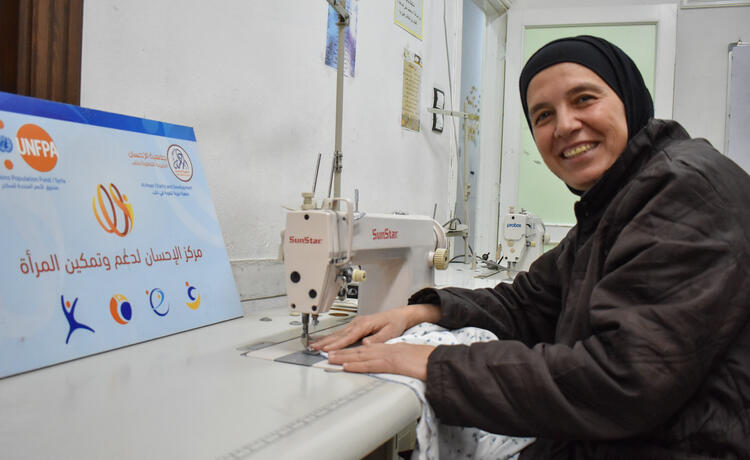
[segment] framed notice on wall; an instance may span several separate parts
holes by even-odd
[[[394,22],[412,35],[421,40],[423,37],[423,0],[395,0],[394,11]]]
[[[0,255],[0,277],[3,286],[0,302],[0,377],[6,376],[241,316],[242,311],[192,128],[8,94],[0,92]]]
[[[405,49],[403,55],[403,75],[402,98],[402,106],[401,127],[413,131],[420,131],[420,99],[421,83],[422,61],[420,56]]]

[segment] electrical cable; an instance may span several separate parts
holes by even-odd
[[[469,255],[481,261],[482,259],[478,257],[474,254],[474,251],[471,245],[467,245],[469,250]],[[462,254],[461,255],[457,255],[450,259],[449,263],[452,263],[459,258],[466,257],[464,256],[466,255]]]
[[[460,224],[462,223],[460,219],[460,218],[455,217],[453,218],[452,218],[443,224],[441,225],[444,227],[454,222],[458,222]]]
[[[448,75],[449,97],[450,95],[449,102],[450,110],[453,111],[452,101],[453,103],[452,80],[451,65],[449,51],[449,47],[447,33],[447,0],[444,0],[443,22],[444,28],[444,37],[446,54],[446,58],[448,70]],[[452,123],[454,127],[454,138],[456,138],[455,127],[455,120],[452,116]],[[458,149],[457,141],[456,139],[456,146]]]
[[[445,44],[446,58],[448,74],[449,98],[449,107],[452,113],[454,111],[453,102],[452,79],[451,65],[447,32],[447,0],[443,0],[443,5],[444,6],[443,13],[444,37]],[[457,131],[455,117],[451,116],[452,131],[453,139],[455,146],[455,152],[456,168],[458,168],[459,150]],[[456,174],[458,174],[458,169],[456,169]]]

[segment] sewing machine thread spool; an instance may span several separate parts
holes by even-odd
[[[314,193],[310,192],[302,192],[303,202],[301,209],[305,210],[314,209],[316,208],[316,204],[314,198]]]
[[[362,282],[366,280],[366,272],[365,270],[355,269],[352,273],[352,281],[357,282]]]
[[[448,250],[445,248],[437,248],[434,253],[432,261],[434,268],[440,270],[444,270],[448,268]]]

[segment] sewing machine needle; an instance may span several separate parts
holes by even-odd
[[[318,354],[320,352],[310,347],[310,337],[309,330],[310,314],[304,313],[302,315],[302,322],[303,330],[301,338],[302,343],[304,347],[303,351],[307,354]]]
[[[306,313],[302,313],[302,326],[303,330],[301,338],[303,344],[305,349],[309,349],[309,323],[310,315]]]

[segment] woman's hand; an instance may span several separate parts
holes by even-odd
[[[390,344],[378,343],[373,343],[357,347],[329,352],[328,361],[332,364],[342,364],[345,371],[352,372],[381,373],[390,373],[404,375],[426,381],[428,358],[436,346],[401,343]]]
[[[434,323],[440,320],[441,314],[439,306],[428,304],[415,304],[401,307],[370,315],[358,316],[342,329],[313,342],[311,346],[316,349],[327,352],[344,348],[362,339],[362,343],[366,345],[385,342],[390,339],[402,335],[405,330],[417,324],[424,322],[430,322]]]

